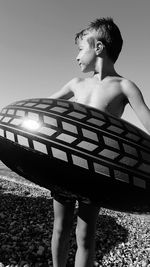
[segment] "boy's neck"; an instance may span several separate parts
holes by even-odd
[[[94,75],[95,79],[97,77],[99,81],[101,81],[108,76],[121,76],[115,71],[114,64],[108,59],[105,60],[99,59],[98,63],[95,69]]]

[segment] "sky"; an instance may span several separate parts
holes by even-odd
[[[146,103],[150,108],[150,91],[149,80],[150,70],[149,66],[150,58],[150,1],[146,0],[55,0],[0,0],[0,98],[0,109],[13,102],[24,99],[48,97],[53,93],[58,90],[71,79],[75,77],[86,77],[87,74],[82,74],[76,61],[77,52],[77,48],[74,42],[75,34],[84,28],[92,21],[100,17],[112,17],[115,23],[119,26],[124,42],[123,49],[115,66],[117,72],[127,78],[133,81],[139,87],[143,94]],[[122,118],[143,129],[142,125],[130,107],[128,105]]]

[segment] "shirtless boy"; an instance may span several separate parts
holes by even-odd
[[[75,102],[81,103],[98,109],[120,118],[122,115],[125,107],[128,102],[146,129],[150,134],[150,111],[145,103],[141,92],[137,86],[131,81],[123,77],[116,72],[114,65],[121,51],[123,42],[120,31],[111,18],[103,18],[93,21],[88,27],[77,34],[76,35],[75,41],[79,49],[77,61],[83,73],[93,72],[92,77],[86,78],[75,78],[68,82],[62,89],[51,96],[53,98],[69,99],[73,97]],[[79,201],[79,205],[76,232],[77,248],[75,263],[75,267],[93,267],[95,230],[99,210],[99,206],[92,203],[84,203],[84,201]],[[67,255],[68,251],[69,238],[73,220],[74,202],[70,200],[69,202],[62,200],[60,196],[58,198],[57,193],[54,196],[54,223],[52,241],[52,247],[53,267],[62,267],[66,266]]]

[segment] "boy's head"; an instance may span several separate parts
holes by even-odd
[[[113,63],[115,63],[121,51],[123,43],[123,40],[119,29],[117,25],[114,23],[112,18],[99,18],[101,19],[97,19],[89,24],[89,26],[85,29],[76,34],[75,39],[75,43],[78,44],[84,37],[85,36],[89,35],[89,37],[87,40],[90,45],[90,46],[94,47],[96,41],[101,41],[103,44],[106,50],[107,55]]]

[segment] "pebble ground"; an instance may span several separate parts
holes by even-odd
[[[51,250],[50,244],[51,240],[53,221],[53,216],[52,199],[49,191],[34,185],[27,183],[25,179],[21,178],[16,179],[16,175],[10,172],[8,176],[0,175],[0,267],[52,267]],[[96,245],[95,266],[120,267],[143,267],[150,266],[150,213],[144,214],[133,214],[115,211],[107,209],[101,208],[97,224],[96,239]],[[67,267],[73,267],[76,248],[75,236],[74,232],[76,224],[76,213],[70,243],[70,248]]]

